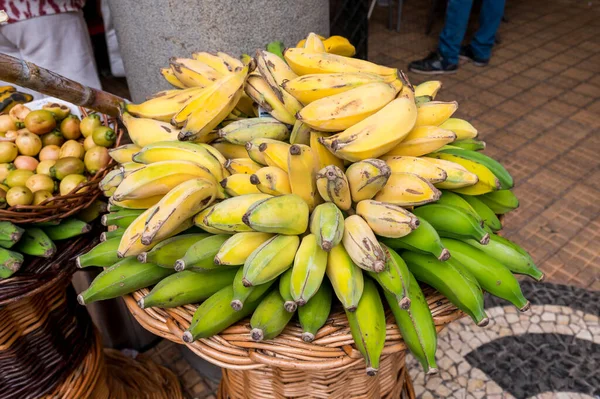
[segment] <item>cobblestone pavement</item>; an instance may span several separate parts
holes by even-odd
[[[488,67],[478,68],[470,64],[462,65],[457,74],[439,78],[444,85],[438,97],[442,100],[458,100],[459,108],[456,115],[472,122],[487,144],[486,153],[501,161],[515,177],[521,207],[507,216],[503,234],[519,243],[529,251],[552,284],[524,284],[526,295],[533,305],[529,312],[521,314],[503,303],[490,301],[487,307],[492,322],[481,330],[466,318],[451,324],[440,334],[438,357],[440,374],[426,379],[415,360],[408,360],[418,398],[480,398],[591,399],[600,395],[600,328],[598,322],[599,308],[589,308],[589,303],[599,303],[600,277],[600,156],[600,5],[599,1],[557,0],[530,0],[526,1],[508,1],[505,15],[508,22],[501,25],[498,45]],[[387,31],[387,9],[376,8],[370,27],[369,54],[372,61],[404,69],[411,60],[422,57],[435,48],[443,19],[439,16],[430,35],[424,34],[430,1],[405,1],[401,32]],[[175,344],[164,342],[152,351],[154,359],[175,371],[180,377],[188,398],[213,398],[216,383],[197,374],[180,355]],[[426,80],[422,76],[409,74],[413,84]]]

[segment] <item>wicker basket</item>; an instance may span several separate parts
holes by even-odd
[[[364,368],[364,361],[359,351],[355,349],[346,316],[341,310],[333,311],[325,326],[319,330],[313,343],[305,343],[301,338],[302,331],[298,323],[291,322],[279,337],[265,342],[255,342],[250,339],[249,321],[245,320],[208,339],[201,339],[187,345],[181,338],[184,330],[188,328],[197,306],[189,305],[171,309],[140,309],[136,302],[150,291],[144,289],[124,297],[127,307],[144,328],[155,334],[180,344],[184,343],[200,357],[224,369],[220,396],[231,399],[252,398],[282,398],[291,397],[314,398],[397,398],[400,391],[408,390],[409,398],[412,393],[404,368],[404,355],[406,348],[392,315],[388,310],[386,341],[381,360],[380,371],[377,377],[367,377]],[[428,287],[424,289],[438,331],[451,321],[461,318],[463,314],[442,295]]]
[[[13,206],[7,209],[0,209],[0,221],[8,221],[21,224],[28,223],[35,223],[48,222],[66,218],[73,215],[92,204],[101,194],[98,184],[116,164],[113,160],[107,166],[99,170],[96,174],[74,188],[71,193],[50,198],[37,205],[19,205]],[[114,126],[117,134],[115,146],[119,146],[123,137],[124,129],[118,125],[117,119],[109,119],[106,115],[102,115],[103,123],[106,126]],[[87,116],[88,114],[86,110],[81,108],[82,115]],[[78,192],[85,187],[84,191]]]

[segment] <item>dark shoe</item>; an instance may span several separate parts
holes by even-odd
[[[489,59],[484,59],[476,57],[473,52],[470,46],[462,46],[460,51],[459,58],[473,63],[476,66],[480,67],[487,66],[489,63]]]
[[[421,60],[414,61],[409,64],[409,71],[421,74],[433,75],[442,74],[452,74],[457,72],[458,65],[449,63],[437,52],[432,52],[425,58]]]

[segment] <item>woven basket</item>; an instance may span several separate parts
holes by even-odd
[[[37,205],[18,205],[5,209],[0,209],[0,221],[8,221],[21,224],[28,223],[35,223],[48,222],[63,219],[73,215],[91,205],[101,194],[98,184],[116,164],[112,159],[107,166],[99,170],[95,175],[90,177],[87,181],[76,186],[69,194],[56,196],[48,199]],[[102,115],[103,124],[106,126],[114,126],[117,135],[116,139],[115,146],[119,146],[123,137],[124,129],[118,125],[117,119],[109,119],[106,115]],[[81,112],[84,117],[88,115],[87,111],[81,107]],[[84,188],[84,191],[77,192]]]

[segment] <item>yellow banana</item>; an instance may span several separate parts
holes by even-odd
[[[342,170],[333,165],[329,165],[317,172],[316,177],[316,185],[321,196],[326,201],[332,202],[339,208],[346,211],[351,208],[352,203],[349,184],[345,174]]]
[[[327,276],[330,281],[338,299],[339,299],[345,309],[351,312],[355,311],[363,293],[364,287],[364,279],[362,270],[355,264],[342,244],[338,244],[331,249],[328,256],[326,272]]]
[[[409,234],[419,226],[419,222],[418,218],[400,206],[388,203],[370,200],[363,200],[358,203],[356,207],[356,214],[362,217],[371,228],[376,235],[392,238],[397,238],[405,236]]]
[[[244,264],[243,271],[243,285],[247,287],[260,285],[271,281],[291,267],[300,241],[298,235],[276,235],[263,243],[248,257]]]
[[[238,174],[247,174],[249,175],[254,173],[264,166],[255,162],[249,158],[234,158],[232,159],[227,159],[224,166],[228,171],[231,175]]]
[[[140,104],[127,104],[125,108],[127,112],[136,117],[155,119],[156,120],[165,122],[169,122],[173,116],[191,100],[193,100],[196,96],[201,95],[203,89],[195,87],[178,91],[174,94],[153,98]]]
[[[362,269],[378,273],[385,269],[387,258],[386,254],[377,240],[372,229],[362,217],[357,215],[353,215],[345,218],[343,238],[342,241],[344,247],[355,264]]]
[[[280,141],[268,139],[262,139],[259,144],[258,148],[265,162],[269,166],[274,166],[284,170],[287,174],[288,170],[288,166],[287,161],[288,155],[291,145]],[[250,143],[257,144],[258,140],[254,140]]]
[[[434,185],[438,188],[445,189],[453,189],[471,186],[477,183],[479,179],[477,175],[468,171],[465,167],[457,163],[435,158],[425,157],[427,161],[432,163],[446,172],[446,181]]]
[[[296,235],[304,233],[307,230],[309,217],[309,211],[308,207],[302,198],[293,194],[288,194],[264,199],[254,203],[242,217],[242,221],[248,226],[256,231],[289,235]]]
[[[419,176],[427,180],[432,183],[439,183],[446,180],[446,172],[442,169],[429,162],[425,159],[421,158],[405,156],[393,156],[391,157],[386,157],[385,162],[390,168],[392,173],[411,173]]]
[[[438,126],[451,117],[458,107],[457,101],[449,102],[432,101],[422,104],[418,109],[417,116],[417,120],[415,124],[416,127],[423,126]]]
[[[316,162],[314,154],[312,150],[309,146],[300,144],[295,144],[290,147],[288,157],[288,173],[291,192],[299,196],[307,203],[311,212],[320,201],[316,183]]]
[[[470,195],[480,195],[499,190],[500,188],[500,182],[492,172],[485,166],[481,164],[452,154],[435,153],[427,156],[429,157],[439,159],[456,163],[462,166],[470,172],[474,174],[478,177],[478,181],[474,184],[469,186],[458,188],[453,188],[453,191],[463,194]]]
[[[237,196],[249,194],[260,194],[261,192],[256,185],[252,184],[251,179],[251,175],[245,174],[235,174],[221,180],[220,184],[227,194],[231,196]]]
[[[271,198],[271,196],[266,194],[249,194],[240,196],[228,198],[212,207],[203,217],[203,222],[206,226],[226,232],[244,232],[255,231],[243,222],[244,215],[248,212],[252,205],[263,200]]]
[[[299,101],[284,90],[281,85],[284,81],[296,78],[297,76],[290,68],[285,61],[275,54],[262,50],[258,50],[255,59],[256,59],[257,67],[261,74],[281,101],[289,114],[295,115],[302,109],[302,105]]]
[[[226,63],[233,69],[238,68],[244,67],[244,63],[238,59],[231,56],[225,53],[221,52],[217,52],[217,56],[223,60]]]
[[[350,57],[355,56],[356,52],[355,48],[345,37],[333,35],[323,41],[327,53],[335,54],[342,56]]]
[[[339,94],[337,94],[314,101],[303,108],[297,115],[297,119],[315,129],[322,131],[336,132],[350,128],[378,111],[384,107],[394,99],[399,90],[396,86],[383,82],[375,82],[362,85]]]
[[[227,265],[231,266],[238,265],[243,265],[249,256],[261,245],[268,240],[273,237],[273,234],[257,232],[244,232],[240,233],[236,233],[223,244],[216,255],[214,261],[218,265]]]
[[[218,228],[209,226],[205,221],[205,216],[209,214],[213,209],[217,205],[215,204],[208,207],[196,215],[193,219],[193,224],[199,228],[207,232],[215,235],[226,234],[236,234],[232,231],[227,231],[219,229]]]
[[[322,169],[327,166],[332,165],[337,167],[342,170],[345,170],[344,162],[343,159],[337,157],[322,144],[320,143],[319,139],[322,138],[327,137],[331,134],[312,130],[310,133],[310,146],[315,156],[318,170]]]
[[[244,146],[236,145],[223,141],[218,142],[212,142],[211,146],[218,151],[227,159],[245,158],[249,156]]]
[[[276,119],[286,124],[293,125],[296,120],[295,114],[290,113],[285,106],[282,101],[273,90],[264,77],[260,75],[251,74],[246,81],[245,89],[246,93],[250,97],[267,112]]]
[[[127,145],[122,145],[118,147],[108,150],[109,156],[118,163],[120,164],[128,162],[132,162],[132,158],[134,154],[141,150],[141,147],[135,144],[125,144]]]
[[[455,141],[457,136],[454,132],[435,126],[420,126],[412,129],[408,135],[397,145],[384,155],[385,157],[394,156],[421,156],[435,151],[447,144]]]
[[[357,203],[364,200],[373,198],[386,184],[391,174],[390,168],[384,161],[377,159],[365,159],[365,160],[351,164],[346,171],[346,175],[350,188],[352,201]]]
[[[434,100],[438,92],[442,86],[442,81],[426,81],[416,86],[414,95],[417,97],[426,96],[431,98],[431,100]]]
[[[157,204],[163,197],[163,195],[154,196],[140,199],[125,200],[121,201],[116,201],[112,198],[109,199],[109,203],[112,205],[128,209],[147,209]]]
[[[313,234],[308,234],[302,240],[294,259],[293,267],[291,272],[290,291],[292,297],[298,306],[303,306],[315,295],[322,283],[326,272],[328,254],[318,244],[317,237]]]
[[[295,47],[302,48],[304,48],[304,46],[306,42],[306,38],[305,38],[303,39],[302,39],[297,43]],[[327,38],[324,38],[326,37],[316,34],[317,37],[323,41]]]
[[[176,57],[170,59],[170,67],[177,79],[183,83],[186,87],[209,87],[221,76],[218,72],[204,63],[193,59],[183,58],[174,58]]]
[[[116,189],[123,179],[123,171],[119,168],[112,170],[108,172],[104,178],[99,182],[99,188],[103,191],[107,191],[111,189]]]
[[[478,131],[468,122],[464,120],[456,118],[449,118],[438,127],[449,130],[456,134],[456,140],[460,140],[476,138],[478,135]]]
[[[224,60],[216,55],[206,52],[196,52],[192,54],[192,58],[197,61],[201,62],[215,70],[218,74],[225,75],[232,73],[234,69],[231,65],[227,64]]]
[[[289,194],[291,193],[290,180],[288,174],[280,168],[271,166],[260,169],[250,176],[250,183],[256,186],[257,189],[261,192],[272,195],[278,195]]]
[[[137,118],[126,112],[122,116],[121,120],[127,129],[128,134],[131,139],[137,146],[142,147],[156,142],[169,141],[177,141],[179,130],[168,123],[148,118]]]
[[[392,173],[385,187],[373,198],[377,201],[386,202],[402,206],[415,206],[437,201],[442,193],[428,181],[420,176],[408,173]]]
[[[218,132],[219,136],[232,144],[243,145],[256,138],[266,138],[284,141],[290,137],[290,133],[288,127],[274,118],[268,117],[253,118],[243,119],[233,122],[222,128]]]
[[[304,49],[310,52],[326,52],[326,50],[325,46],[323,42],[316,34],[311,32],[312,33],[309,33],[304,44]]]
[[[161,74],[165,79],[168,83],[177,88],[183,89],[187,87],[178,79],[170,68],[161,68],[160,71]]]
[[[296,120],[291,133],[289,141],[290,141],[290,144],[300,144],[309,145],[310,141],[310,136],[311,130],[309,126],[305,124],[300,121]]]
[[[316,207],[311,215],[310,222],[310,231],[316,238],[319,245],[324,251],[329,252],[332,248],[340,243],[343,237],[344,225],[344,216],[337,206],[331,202],[327,202]]]

